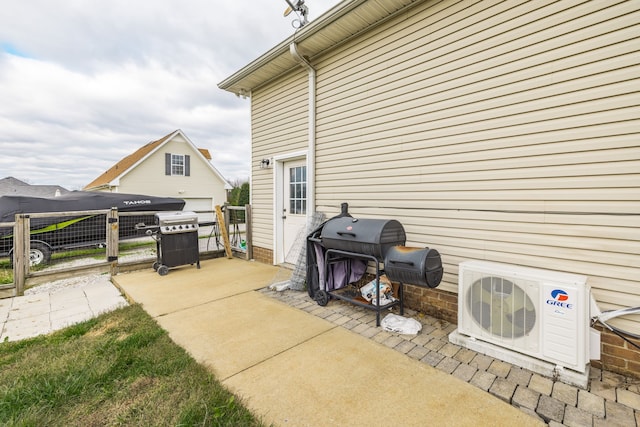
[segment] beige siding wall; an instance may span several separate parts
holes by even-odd
[[[300,69],[252,93],[251,111],[252,117],[252,184],[253,244],[262,248],[274,250],[273,229],[274,168],[260,169],[260,161],[264,158],[274,159],[273,157],[306,150],[308,143],[308,97],[307,72]]]
[[[174,197],[190,199],[214,198],[216,204],[222,205],[226,200],[226,191],[224,187],[224,182],[215,175],[208,164],[192,149],[191,145],[181,137],[177,136],[162,146],[160,150],[154,153],[138,166],[125,175],[121,180],[118,191],[122,193],[132,193]],[[190,176],[165,176],[165,153],[190,155]]]
[[[328,214],[338,213],[340,202],[347,201],[356,216],[396,218],[405,225],[410,245],[436,247],[442,254],[446,272],[441,290],[457,291],[457,264],[466,259],[485,259],[587,275],[601,309],[640,305],[640,95],[640,24],[640,2],[594,1],[590,2],[514,1],[503,2],[427,2],[314,62],[318,70],[317,167],[317,207]],[[282,131],[272,136],[267,128],[277,122],[265,116],[278,114],[282,109],[260,102],[254,107],[254,165],[270,142],[282,145],[288,139]],[[270,176],[254,169],[255,204],[264,240],[270,225],[261,206],[270,206]],[[293,89],[273,86],[256,100],[269,96],[285,106],[295,105]],[[637,322],[624,324],[640,334]],[[296,86],[305,86],[301,76]],[[303,116],[295,123],[305,125]],[[294,135],[302,139],[303,130]]]

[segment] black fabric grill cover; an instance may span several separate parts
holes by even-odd
[[[329,220],[321,224],[307,236],[306,267],[306,284],[309,296],[313,299],[315,299],[320,287],[322,281],[321,276],[324,265],[324,257],[326,250],[322,245],[321,238],[322,231],[327,222],[337,218],[352,218],[348,211],[348,203],[341,203],[341,213]],[[335,288],[335,284],[324,284],[329,286]],[[354,260],[348,260],[345,262],[356,261]]]
[[[398,245],[404,245],[406,240],[405,232],[401,223],[395,220],[369,219],[360,219],[348,217],[341,217],[331,219],[325,223],[321,233],[322,246],[327,249],[334,249],[373,256],[382,262],[389,248]]]
[[[402,246],[396,246],[388,249],[384,262],[385,272],[389,280],[426,287],[433,288],[438,286],[443,276],[443,270],[440,255],[437,250],[428,248],[414,248]]]

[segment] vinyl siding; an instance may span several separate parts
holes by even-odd
[[[479,2],[424,2],[399,17],[313,61],[318,71],[317,130],[317,207],[329,215],[339,212],[340,202],[349,202],[351,214],[363,217],[396,218],[404,224],[410,245],[436,247],[442,254],[446,273],[440,289],[457,292],[457,263],[467,259],[483,259],[587,275],[601,310],[640,305],[640,120],[640,2],[593,1]],[[265,153],[267,137],[265,114],[254,117],[254,144],[256,152]],[[625,325],[640,334],[639,324],[627,321]],[[306,87],[306,81],[299,80],[296,87]],[[295,124],[305,126],[302,117]]]
[[[306,150],[308,142],[308,96],[307,73],[300,68],[284,77],[253,92],[251,96],[252,132],[252,182],[253,244],[260,247],[274,250],[273,229],[274,171],[273,166],[267,169],[260,169],[260,161],[265,158]]]

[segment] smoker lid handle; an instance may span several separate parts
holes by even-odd
[[[337,234],[341,236],[345,235],[349,235],[355,238],[356,236],[356,234],[352,232],[344,232],[338,231]]]
[[[414,265],[414,262],[409,261],[395,260],[389,260],[390,263],[395,264],[404,264],[412,266]]]

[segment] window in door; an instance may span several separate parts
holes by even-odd
[[[289,196],[289,213],[291,214],[306,215],[306,197],[307,187],[306,166],[299,166],[297,167],[293,167],[289,169],[290,173],[290,178],[289,183],[290,187]]]

